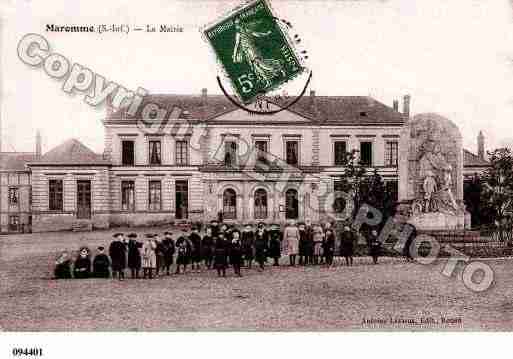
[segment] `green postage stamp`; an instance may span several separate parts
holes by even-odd
[[[277,18],[273,16],[269,3],[265,0],[255,0],[235,10],[227,16],[204,28],[203,35],[206,40],[212,47],[217,58],[230,81],[235,92],[244,104],[251,103],[257,96],[265,94],[278,88],[304,71],[293,45],[286,33],[280,27]]]

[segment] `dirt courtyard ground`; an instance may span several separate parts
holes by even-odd
[[[127,280],[123,282],[101,279],[73,280],[51,280],[56,254],[63,249],[76,250],[84,243],[94,250],[98,245],[108,246],[113,231],[97,231],[88,233],[50,233],[0,236],[0,273],[1,277],[0,300],[1,305],[0,322],[1,329],[7,331],[72,331],[115,330],[123,331],[274,330],[310,331],[320,330],[513,330],[513,259],[499,259],[486,261],[495,272],[495,282],[489,291],[477,294],[470,291],[464,286],[459,276],[448,278],[440,274],[445,260],[429,266],[406,262],[396,258],[382,258],[378,265],[373,265],[368,257],[356,258],[353,268],[337,264],[334,268],[316,267],[267,267],[264,272],[243,269],[243,278],[235,278],[231,269],[227,278],[218,278],[213,271],[175,275],[149,280]],[[142,234],[147,230],[134,230]]]

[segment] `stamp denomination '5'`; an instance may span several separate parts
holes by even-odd
[[[212,25],[207,26],[203,31],[204,38],[210,43],[234,90],[242,102],[246,104],[251,102],[259,95],[265,94],[276,89],[301,73],[304,69],[287,36],[282,30],[273,14],[269,5],[266,0],[256,0],[239,9]]]

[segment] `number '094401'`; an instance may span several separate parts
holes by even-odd
[[[43,354],[42,348],[21,348],[17,347],[12,349],[12,355],[16,357],[20,357],[37,356],[41,357]]]

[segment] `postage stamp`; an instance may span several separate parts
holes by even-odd
[[[266,94],[277,89],[303,72],[305,68],[301,63],[292,43],[288,36],[280,27],[277,19],[273,14],[270,4],[265,0],[256,0],[234,10],[230,14],[207,26],[203,30],[203,35],[205,39],[212,47],[217,59],[231,83],[235,93],[244,104],[252,103],[257,96]]]

